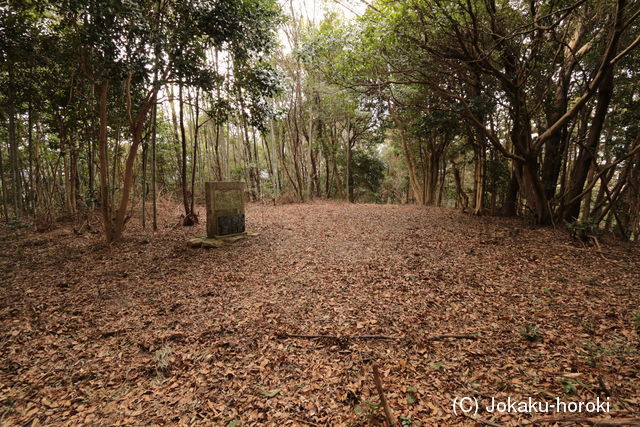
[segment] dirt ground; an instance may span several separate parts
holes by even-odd
[[[582,418],[637,417],[640,412],[640,337],[633,320],[640,309],[640,248],[601,239],[602,252],[572,240],[566,232],[545,228],[535,229],[518,220],[469,216],[450,209],[320,202],[280,206],[250,205],[247,211],[247,227],[261,234],[219,249],[192,249],[185,246],[188,238],[204,232],[204,224],[191,228],[176,227],[178,208],[166,211],[156,234],[131,223],[125,242],[110,247],[100,242],[100,235],[84,231],[77,235],[70,224],[42,234],[3,227],[0,240],[0,425],[68,424],[123,425],[177,424],[228,425],[382,425],[384,418],[371,367],[378,365],[386,397],[399,425],[480,425],[471,415],[503,426],[555,419],[574,425]],[[493,398],[581,401],[605,400],[611,395],[609,414],[540,414],[488,413],[483,406]],[[452,400],[467,396],[480,400],[480,412],[456,417]],[[325,338],[299,338],[286,335],[329,335]]]

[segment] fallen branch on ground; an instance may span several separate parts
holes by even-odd
[[[373,365],[374,380],[376,387],[378,393],[388,422],[391,427],[397,427],[398,424],[392,413],[391,409],[385,396],[380,377],[379,371],[377,365]]]
[[[311,335],[289,334],[277,334],[276,337],[283,339],[291,338],[308,339],[321,339],[344,340],[354,340],[358,339],[363,340],[400,340],[404,338],[398,337],[376,335],[348,336],[326,335]]]
[[[405,337],[399,337],[379,335],[369,335],[351,336],[347,335],[343,336],[331,335],[314,335],[292,334],[284,334],[276,334],[276,338],[283,339],[291,338],[306,339],[328,339],[340,341],[347,340],[405,340]],[[464,339],[477,340],[480,338],[476,335],[462,334],[444,334],[442,335],[437,335],[425,338],[426,341],[439,341],[447,339]]]
[[[477,340],[480,338],[479,337],[475,335],[463,334],[443,334],[445,335],[440,335],[432,336],[427,338],[427,341],[438,341],[448,339],[464,339]]]

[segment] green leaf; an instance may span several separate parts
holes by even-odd
[[[411,392],[407,393],[406,392],[406,397],[408,404],[413,405],[417,403],[417,398],[415,394]]]
[[[262,395],[268,398],[272,398],[279,394],[280,392],[280,390],[272,390],[270,391],[264,391],[263,390]]]
[[[436,370],[440,370],[442,368],[443,364],[443,363],[438,361],[433,364],[433,369]]]
[[[362,414],[366,411],[365,410],[362,406],[359,405],[354,408],[354,409],[357,414]]]
[[[416,387],[412,386],[410,386],[409,388],[408,386],[408,391],[412,393],[417,393],[418,391]]]
[[[227,425],[227,427],[236,427],[240,425],[241,423],[241,421],[237,419],[232,419]]]
[[[567,379],[563,378],[559,380],[562,385],[563,391],[568,395],[575,395],[577,391],[576,384],[576,382],[570,379]]]
[[[404,427],[409,427],[413,426],[413,421],[411,417],[407,416],[401,416],[401,425]]]

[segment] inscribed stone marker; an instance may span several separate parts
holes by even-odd
[[[207,238],[213,238],[220,236],[238,234],[245,232],[244,188],[244,182],[207,182],[205,185],[205,193],[207,212]]]

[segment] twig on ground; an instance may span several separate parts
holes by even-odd
[[[596,251],[604,260],[608,260],[604,255],[602,249],[596,236],[590,235],[589,237],[592,239],[597,249]]]
[[[388,422],[391,427],[397,427],[398,424],[392,413],[391,409],[385,396],[379,372],[377,365],[373,365],[374,380],[376,387],[378,393]]]
[[[288,338],[311,339],[322,339],[345,340],[354,340],[358,339],[365,340],[400,340],[404,338],[398,337],[376,335],[348,336],[326,335],[312,335],[290,334],[277,334],[276,337],[284,339]]]
[[[74,234],[79,235],[83,234],[83,232],[86,225],[88,228],[88,219],[86,219],[77,230],[74,226],[73,229]]]
[[[438,341],[446,339],[464,339],[477,340],[480,338],[479,337],[475,335],[461,334],[443,334],[445,335],[440,335],[432,336],[427,338],[428,341]]]
[[[290,334],[282,333],[280,334],[276,334],[276,338],[283,339],[291,338],[306,339],[320,339],[343,340],[405,340],[405,337],[399,337],[380,335],[367,335],[351,336],[347,335],[343,336],[333,335],[318,335]],[[464,339],[477,340],[480,338],[476,335],[462,334],[444,334],[442,335],[437,335],[425,338],[426,341],[439,341],[447,339]]]

